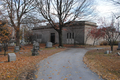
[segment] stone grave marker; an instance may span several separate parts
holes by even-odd
[[[120,56],[120,53],[119,52],[115,53],[119,56]]]
[[[14,51],[14,52],[18,52],[20,49],[20,47],[19,46],[15,46]]]
[[[118,47],[117,50],[120,50],[120,43],[118,43]]]
[[[109,54],[109,50],[105,51],[104,55],[105,54]]]
[[[52,42],[47,42],[46,44],[46,48],[51,48],[52,46]]]
[[[104,54],[108,54],[113,52],[108,50],[107,51],[106,50]]]
[[[38,42],[34,41],[33,46],[32,52],[32,56],[39,55],[38,51],[40,47]]]
[[[15,61],[16,61],[16,54],[14,53],[8,53],[8,62]]]

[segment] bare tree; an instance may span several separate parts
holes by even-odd
[[[101,29],[105,34],[104,38],[107,42],[108,40],[108,42],[111,47],[111,51],[113,51],[113,46],[114,44],[117,40],[120,35],[119,28],[119,22],[116,23],[116,25],[113,18],[110,25],[106,25],[105,21],[103,26],[102,24],[103,28]]]
[[[19,46],[20,40],[19,42],[20,36],[20,31],[21,19],[26,16],[24,15],[30,12],[30,11],[34,9],[33,5],[33,1],[35,0],[2,0],[3,4],[4,7],[7,12],[8,18],[9,16],[10,21],[16,32],[16,46]]]
[[[36,17],[38,16],[31,15],[27,15],[26,17],[22,19],[21,23],[26,25],[29,29],[32,29],[34,27],[39,27],[40,24],[46,22],[46,20],[41,20]]]
[[[120,0],[110,0],[115,4],[120,4]]]
[[[84,16],[90,15],[93,11],[93,10],[91,6],[93,5],[90,5],[94,2],[92,0],[88,1],[90,0],[36,0],[36,2],[37,12],[38,10],[41,15],[42,13],[42,15],[49,23],[58,33],[59,35],[59,46],[63,46],[62,41],[62,30],[65,25],[67,25],[64,23],[68,22],[71,22],[75,20],[79,19]],[[57,23],[59,24],[56,24]]]

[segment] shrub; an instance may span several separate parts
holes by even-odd
[[[108,45],[108,42],[106,41],[102,41],[100,44],[101,46],[104,45]]]
[[[118,45],[119,41],[115,41],[114,44],[114,45]]]

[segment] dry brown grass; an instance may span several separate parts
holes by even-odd
[[[24,75],[20,75],[25,72],[28,72],[32,70],[36,69],[38,68],[35,68],[37,63],[46,58],[49,56],[50,56],[58,52],[65,50],[66,49],[61,48],[55,49],[57,48],[46,48],[45,50],[44,46],[45,48],[45,45],[41,45],[42,51],[39,51],[39,54],[41,55],[36,56],[32,56],[31,49],[32,49],[32,45],[27,45],[29,46],[24,46],[24,48],[20,48],[22,49],[18,52],[14,54],[16,54],[16,59],[17,57],[16,61],[14,61],[8,62],[8,56],[0,55],[0,62],[4,62],[2,63],[0,63],[0,80],[20,80],[20,78],[21,76],[24,77],[28,76],[27,75],[26,73],[26,76]],[[9,51],[6,53],[12,52],[14,51],[14,47],[9,47]],[[0,54],[3,54],[3,52],[0,52]],[[22,52],[21,53],[21,54],[18,53]]]
[[[84,57],[84,61],[90,69],[97,73],[98,75],[103,77],[104,79],[111,80],[120,80],[120,55],[119,57],[116,53],[115,55],[116,52],[120,52],[120,51],[117,50],[117,47],[115,47],[113,52],[110,54],[104,54],[105,51],[109,49],[95,50],[88,51]]]

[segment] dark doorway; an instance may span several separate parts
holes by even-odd
[[[55,33],[51,33],[51,42],[54,43],[55,43]]]

